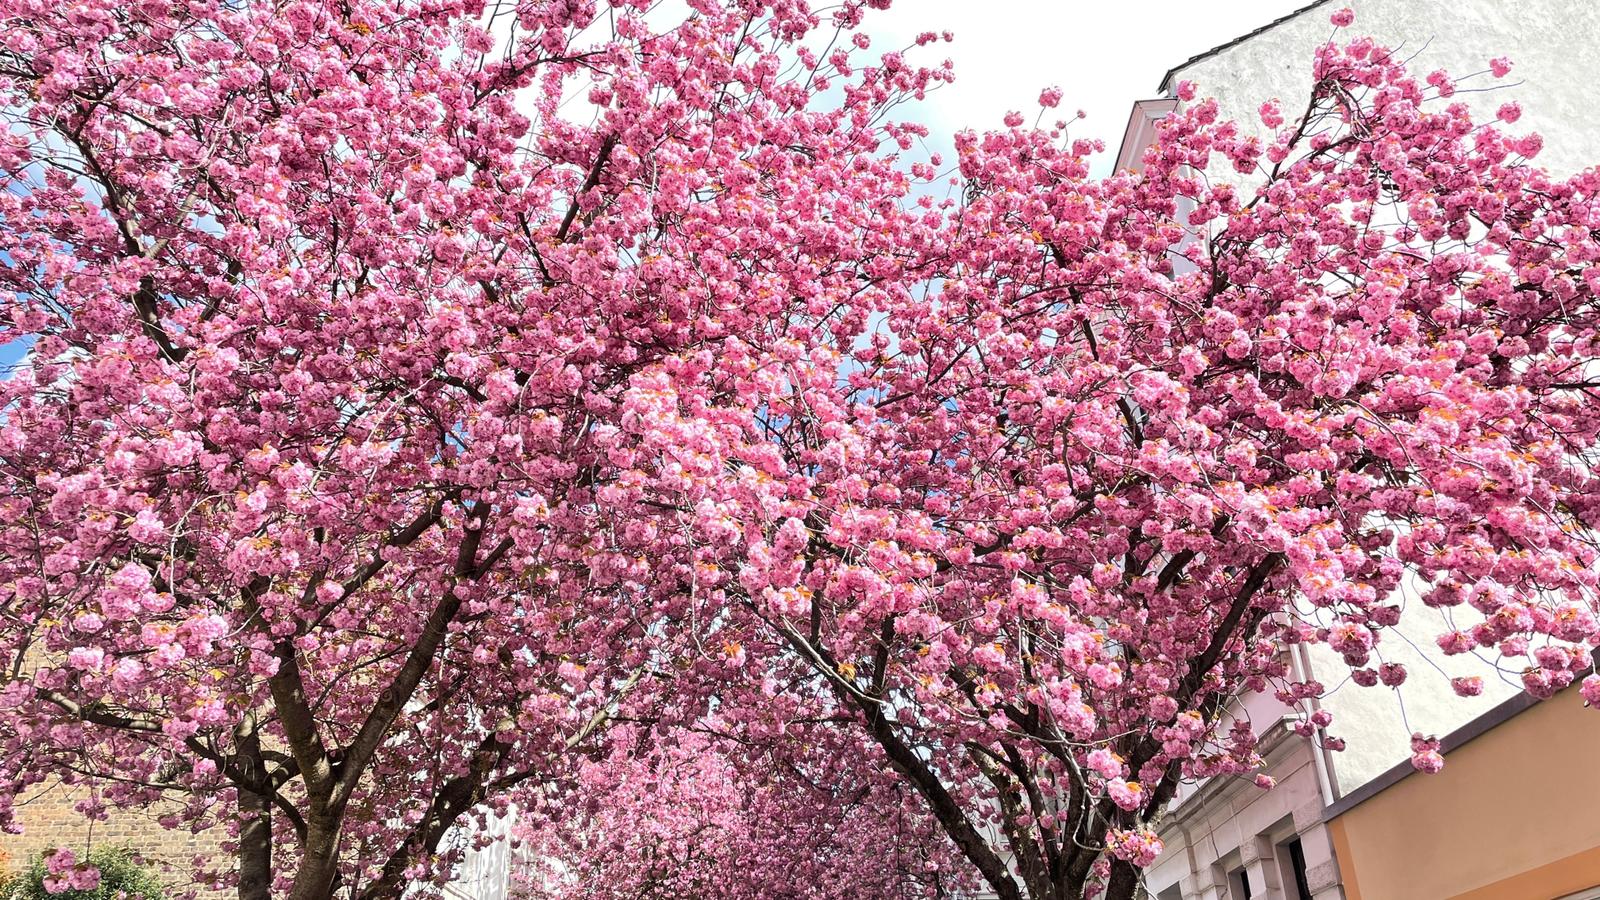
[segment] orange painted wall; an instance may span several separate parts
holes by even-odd
[[[1448,754],[1443,772],[1432,776],[1413,774],[1340,816],[1333,824],[1347,893],[1358,900],[1548,900],[1600,884],[1600,711],[1585,708],[1575,689],[1535,706]]]

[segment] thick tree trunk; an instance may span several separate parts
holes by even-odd
[[[239,846],[239,878],[237,892],[239,900],[271,900],[272,860],[271,798],[241,784],[238,788]],[[259,735],[255,713],[249,711],[234,730],[239,765],[245,768],[249,778],[269,782],[263,769]]]
[[[289,895],[290,900],[327,900],[331,897],[337,873],[338,847],[342,823],[342,814],[335,816],[320,816],[312,818],[308,823],[307,837],[299,868]]]
[[[242,788],[238,792],[240,826],[239,839],[239,877],[237,893],[239,900],[270,900],[272,880],[272,846],[270,804],[267,798]]]
[[[1105,896],[1105,900],[1134,900],[1140,881],[1140,870],[1122,860],[1114,860],[1112,866]]]

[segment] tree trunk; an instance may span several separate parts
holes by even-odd
[[[1140,870],[1128,863],[1121,860],[1113,860],[1110,874],[1105,895],[1105,900],[1134,900],[1140,881]]]
[[[239,900],[271,900],[272,876],[272,849],[271,798],[241,784],[238,788],[239,846],[239,878],[237,892]],[[235,740],[238,759],[249,778],[269,782],[263,768],[256,714],[252,711],[247,713],[235,729]]]
[[[238,795],[240,825],[239,838],[239,869],[238,900],[270,900],[272,880],[272,838],[269,800],[254,792],[240,787]]]
[[[338,848],[342,822],[342,814],[332,816],[318,816],[309,821],[304,851],[289,896],[291,900],[327,900],[331,897],[337,872]]]

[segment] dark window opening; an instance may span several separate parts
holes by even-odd
[[[1288,852],[1294,879],[1296,900],[1313,900],[1308,884],[1305,859],[1301,840],[1297,837],[1285,845]]]

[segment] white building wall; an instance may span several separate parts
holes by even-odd
[[[1583,0],[1331,0],[1176,72],[1167,88],[1183,78],[1195,82],[1200,96],[1216,97],[1223,115],[1259,129],[1258,107],[1267,99],[1280,98],[1286,117],[1296,115],[1308,99],[1313,50],[1336,35],[1328,15],[1346,5],[1355,11],[1355,23],[1336,36],[1342,41],[1364,34],[1397,49],[1419,76],[1442,67],[1456,78],[1487,69],[1490,58],[1508,55],[1514,66],[1507,79],[1496,80],[1485,72],[1462,87],[1507,86],[1484,92],[1461,91],[1448,102],[1466,101],[1480,120],[1492,118],[1499,105],[1511,99],[1522,103],[1523,116],[1511,129],[1517,132],[1538,131],[1546,141],[1537,161],[1556,174],[1571,174],[1600,162],[1600,93],[1600,3]]]
[[[1330,755],[1340,794],[1346,794],[1410,758],[1409,736],[1414,733],[1441,738],[1521,691],[1520,685],[1495,670],[1491,663],[1471,655],[1446,657],[1436,648],[1435,637],[1451,628],[1441,610],[1426,607],[1413,597],[1406,604],[1399,626],[1382,631],[1372,665],[1380,661],[1404,664],[1409,674],[1405,683],[1396,688],[1359,686],[1342,682],[1350,669],[1339,656],[1320,644],[1309,649],[1314,673],[1332,690],[1320,703],[1335,717],[1329,732],[1348,741],[1348,749]],[[1484,693],[1478,697],[1464,698],[1454,694],[1449,678],[1474,675],[1484,678]],[[1456,608],[1457,622],[1474,611]]]
[[[1242,900],[1241,874],[1250,881],[1250,900],[1296,900],[1295,874],[1285,844],[1298,838],[1304,855],[1307,885],[1313,900],[1343,900],[1331,840],[1320,815],[1324,805],[1313,745],[1279,727],[1266,730],[1263,744],[1268,770],[1279,782],[1270,790],[1262,790],[1245,778],[1212,779],[1191,793],[1160,825],[1165,852],[1145,874],[1146,893],[1161,900]]]
[[[510,830],[516,816],[514,809],[504,814],[490,814],[486,828],[481,829],[474,824],[459,827],[446,836],[444,850],[459,847],[465,851],[464,858],[443,893],[447,900],[507,900],[511,888],[512,854],[510,843]]]

